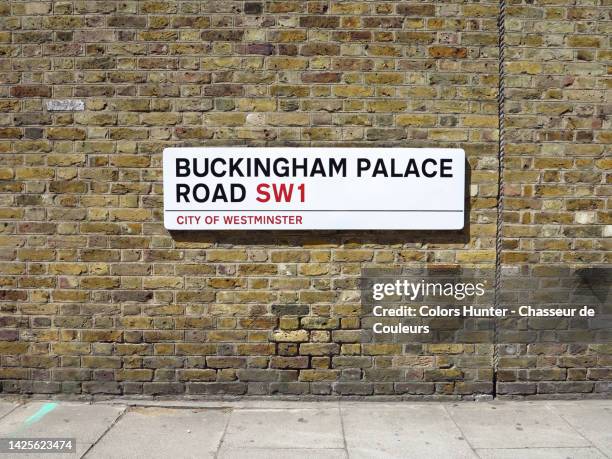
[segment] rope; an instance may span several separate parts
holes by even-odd
[[[494,308],[499,309],[500,292],[502,285],[502,251],[504,196],[505,146],[505,53],[506,49],[505,34],[506,0],[500,0],[499,5],[498,27],[499,65],[498,101],[499,119],[498,164],[497,220],[496,233],[496,246],[494,294]],[[499,351],[497,318],[494,318],[493,362],[493,396],[497,397],[497,377],[499,362]]]

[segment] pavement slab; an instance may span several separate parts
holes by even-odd
[[[95,446],[86,457],[94,459],[111,458],[168,458],[172,457],[191,458],[213,458],[218,448],[229,417],[229,410],[219,409],[181,409],[150,407],[133,407],[127,411],[113,427]]]
[[[15,402],[8,402],[0,401],[0,418],[4,417],[16,408],[17,408],[19,404]]]
[[[367,404],[360,406],[349,406],[341,408],[348,453],[350,458],[434,458],[451,457],[455,459],[477,457],[442,405],[431,404],[413,405],[408,403],[384,408]]]
[[[606,456],[601,453],[598,449],[594,448],[531,448],[527,449],[517,448],[509,448],[507,449],[480,449],[476,450],[481,459],[515,459],[519,458],[540,459],[606,459]]]
[[[253,400],[212,402],[177,400],[131,401],[124,404],[118,399],[95,403],[81,402],[0,399],[0,437],[77,438],[77,454],[53,454],[53,459],[111,459],[201,458],[272,459],[422,458],[541,459],[595,459],[612,458],[612,400],[550,401],[510,401],[441,403],[389,402],[294,402]],[[41,458],[40,454],[18,454],[17,459]],[[0,454],[0,458],[13,456]]]
[[[0,420],[0,437],[21,438],[76,438],[76,451],[78,457],[82,456],[112,425],[115,420],[121,415],[125,408],[121,406],[65,402],[32,402],[20,406]],[[53,459],[59,459],[64,454],[53,454]],[[24,459],[28,456],[24,454],[19,454],[19,458]],[[75,458],[72,454],[67,457]],[[36,457],[40,457],[39,453]]]
[[[593,445],[569,425],[565,420],[548,408],[547,404],[511,403],[480,403],[478,404],[456,404],[448,407],[449,412],[467,439],[474,448],[534,448],[557,447],[589,447]]]
[[[234,448],[284,448],[289,449],[312,448],[315,444],[318,449],[339,448],[344,448],[344,444],[339,409],[337,407],[328,409],[259,409],[239,410],[232,413],[223,443],[223,447]]]
[[[589,404],[551,404],[551,409],[557,413],[582,435],[608,456],[612,457],[612,403],[603,403],[597,404],[591,403]]]
[[[265,449],[231,448],[222,448],[217,457],[220,459],[307,459],[347,459],[347,454],[345,450],[341,449]]]

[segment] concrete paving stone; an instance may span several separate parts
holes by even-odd
[[[612,400],[456,403],[325,402],[266,401],[260,400],[228,401],[133,401],[147,406],[131,406],[121,418],[126,408],[121,400],[90,403],[31,401],[24,404],[18,400],[6,399],[0,401],[0,437],[77,437],[77,455],[53,454],[53,459],[75,459],[93,446],[86,458],[189,458],[194,457],[243,458],[400,458],[453,458],[512,459],[516,458],[543,459],[598,459],[612,456]],[[19,459],[38,458],[42,455],[18,454]],[[343,431],[347,437],[345,450]]]
[[[348,453],[350,458],[455,458],[476,458],[476,455],[455,425],[442,405],[415,405],[407,404],[386,408],[364,404],[360,407],[350,406],[341,408]]]
[[[607,455],[612,457],[612,404],[608,402],[609,403],[589,404],[584,405],[580,403],[570,404],[551,404],[551,409],[563,417],[569,423],[581,434]]]
[[[478,449],[476,450],[481,459],[515,459],[519,458],[540,459],[607,459],[602,453],[595,448],[531,448],[527,449],[515,448],[507,449]]]
[[[294,459],[345,459],[348,457],[345,450],[341,449],[268,449],[234,448],[224,448],[219,451],[218,458],[221,459],[285,459],[289,458]]]
[[[570,400],[557,400],[535,401],[530,403],[540,403],[545,404],[548,406],[563,406],[567,405],[572,406],[578,405],[583,406],[594,406],[601,407],[605,406],[612,407],[612,399],[588,399],[574,400],[568,399]]]
[[[15,402],[8,402],[0,401],[0,418],[4,417],[6,415],[16,408],[19,404]]]
[[[76,452],[79,457],[85,453],[93,443],[97,441],[112,424],[122,413],[125,408],[119,405],[93,405],[85,403],[53,402],[32,402],[19,407],[0,420],[0,437],[9,438],[76,438]],[[52,455],[54,459],[59,459],[64,456],[74,459],[74,454],[65,455],[56,453]],[[19,459],[26,459],[29,455],[19,454]],[[40,457],[39,453],[31,457]]]
[[[588,447],[592,445],[573,429],[559,416],[549,409],[547,405],[541,404],[534,405],[519,403],[481,403],[473,405],[458,404],[447,407],[449,412],[470,443],[475,448],[501,448]]]
[[[312,448],[313,444],[320,448],[343,448],[344,444],[339,411],[336,407],[332,409],[289,409],[285,410],[261,409],[235,410],[231,416],[223,443],[223,447],[234,448],[286,448],[290,449],[303,448]]]
[[[106,458],[196,458],[213,457],[219,446],[229,415],[229,410],[219,409],[208,410],[204,409],[177,409],[157,407],[135,407],[130,409],[94,447],[88,454],[87,458],[97,459]]]

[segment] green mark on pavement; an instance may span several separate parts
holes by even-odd
[[[51,402],[45,404],[35,413],[29,417],[24,421],[24,424],[28,425],[28,426],[42,419],[46,415],[55,409],[58,405],[58,403]]]

